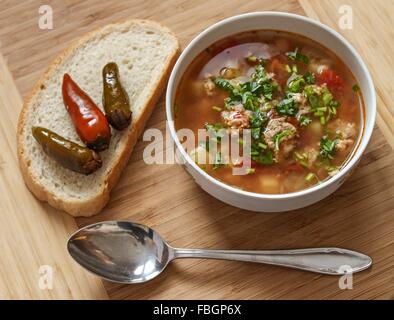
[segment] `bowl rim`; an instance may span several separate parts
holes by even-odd
[[[376,92],[371,75],[363,60],[354,47],[338,32],[324,24],[316,20],[300,15],[291,13],[274,11],[262,11],[260,12],[251,12],[229,17],[221,20],[209,26],[201,32],[189,42],[179,57],[170,75],[166,92],[166,116],[171,136],[175,143],[177,148],[187,162],[196,172],[216,186],[239,195],[256,199],[270,199],[268,200],[292,199],[306,196],[324,189],[347,175],[358,162],[365,150],[371,138],[375,123],[377,110],[376,103]],[[200,168],[191,158],[187,153],[181,144],[176,134],[172,112],[171,95],[175,95],[174,81],[183,60],[189,53],[192,48],[197,43],[206,35],[213,32],[224,24],[232,23],[242,18],[255,17],[255,16],[266,17],[264,16],[282,17],[299,20],[316,26],[331,34],[341,42],[351,53],[355,57],[365,79],[371,95],[371,114],[368,119],[365,111],[365,121],[362,135],[359,139],[358,145],[353,152],[353,156],[348,160],[338,173],[321,183],[299,191],[281,194],[266,194],[247,191],[241,189],[227,184],[213,177]],[[275,30],[281,30],[277,28]]]

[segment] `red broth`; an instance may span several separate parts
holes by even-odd
[[[251,129],[254,134],[251,153],[252,161],[246,175],[234,175],[232,167],[240,164],[223,163],[222,158],[212,164],[199,164],[208,174],[225,183],[251,192],[271,194],[278,194],[298,191],[322,182],[338,172],[356,147],[362,131],[363,121],[363,107],[362,96],[355,79],[348,67],[330,50],[310,39],[291,33],[275,31],[255,31],[242,33],[220,40],[199,54],[185,72],[178,88],[175,101],[175,126],[177,130],[185,128],[191,129],[196,137],[196,149],[193,154],[204,152],[205,144],[198,141],[197,130],[212,127],[228,130],[238,129],[242,130]]]

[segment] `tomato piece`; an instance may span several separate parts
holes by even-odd
[[[325,69],[321,73],[317,75],[317,81],[319,85],[326,83],[328,88],[332,91],[337,92],[342,90],[343,88],[344,82],[342,78],[334,71],[330,69]]]

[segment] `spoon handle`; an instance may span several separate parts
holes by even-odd
[[[304,249],[282,250],[263,251],[247,250],[216,250],[186,249],[174,248],[174,258],[194,258],[217,259],[250,262],[255,262],[292,268],[304,270],[319,273],[333,275],[342,275],[348,273],[355,273],[366,269],[371,266],[372,260],[369,256],[350,250],[338,248],[314,248]]]

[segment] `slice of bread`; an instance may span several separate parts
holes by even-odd
[[[179,43],[175,36],[166,28],[152,21],[140,20],[132,20],[121,23],[109,25],[88,34],[72,45],[55,60],[34,88],[32,94],[25,102],[19,118],[18,129],[18,156],[22,174],[28,187],[37,198],[48,203],[54,207],[65,211],[74,216],[90,216],[100,212],[109,200],[110,192],[118,180],[123,169],[126,165],[133,148],[165,86],[169,74],[179,52]],[[116,62],[119,68],[121,82],[129,96],[133,117],[131,125],[123,131],[117,131],[111,128],[112,136],[109,148],[100,154],[103,161],[102,168],[90,175],[86,176],[61,167],[57,162],[47,156],[33,137],[31,131],[32,126],[41,126],[49,129],[72,141],[82,144],[75,130],[63,103],[61,88],[64,73],[69,73],[74,80],[93,100],[102,110],[102,68],[110,61]]]

